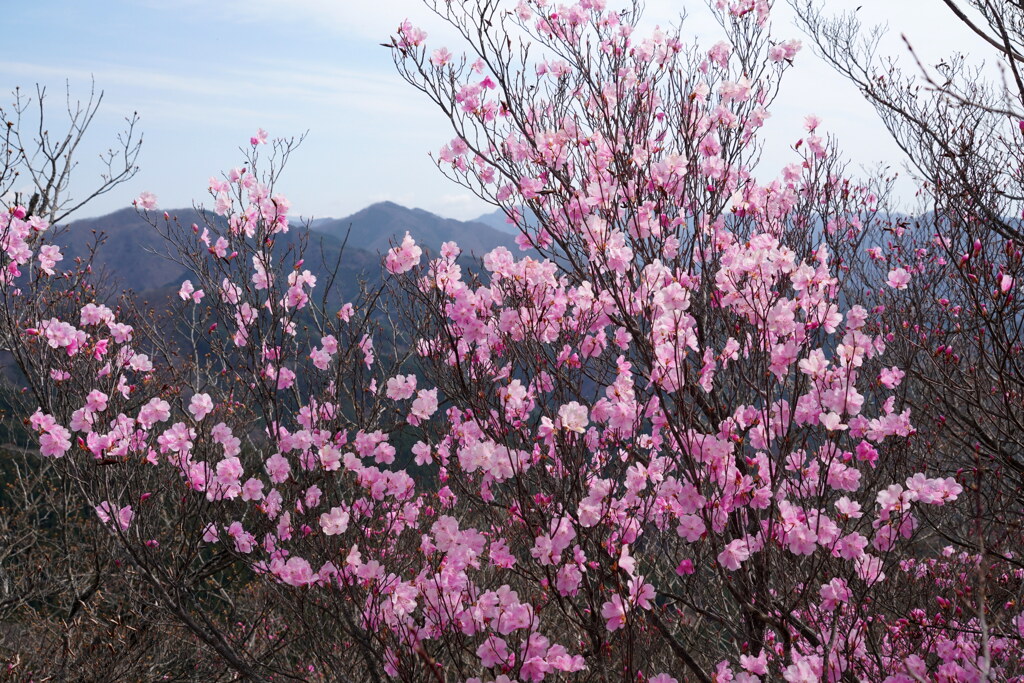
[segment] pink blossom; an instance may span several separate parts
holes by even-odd
[[[443,67],[451,61],[452,55],[447,48],[443,47],[433,51],[431,58],[431,63],[436,67]]]
[[[277,576],[286,584],[297,587],[301,587],[310,585],[316,582],[318,577],[313,571],[308,561],[303,558],[297,557],[290,557],[283,567],[277,570]]]
[[[121,531],[126,531],[134,518],[134,512],[131,505],[118,508],[112,503],[108,501],[104,501],[95,507],[95,511],[102,522],[107,525],[116,524]]]
[[[391,248],[388,252],[385,258],[385,266],[388,271],[394,274],[400,274],[408,271],[415,267],[419,263],[422,253],[421,247],[420,249],[407,231],[402,242],[398,247]]]
[[[166,421],[170,416],[170,405],[162,399],[158,398],[153,398],[140,409],[137,419],[142,426],[146,428],[152,427],[155,423]]]
[[[192,395],[189,405],[189,411],[197,422],[203,419],[214,410],[214,404],[209,394],[204,393]]]
[[[190,280],[185,280],[180,287],[178,294],[182,300],[187,301],[190,299],[195,303],[199,303],[205,295],[202,289],[196,290]]]
[[[611,600],[603,603],[601,613],[602,616],[605,620],[607,630],[613,632],[618,629],[624,627],[626,622],[627,606],[622,599],[620,595],[616,594],[611,597]]]
[[[506,641],[491,634],[477,649],[476,653],[480,660],[481,666],[489,668],[510,665],[514,660],[514,656],[508,650]]]
[[[411,412],[409,417],[410,424],[414,424],[421,420],[429,419],[438,408],[437,388],[428,390],[418,390],[417,397],[413,402]]]
[[[800,40],[790,40],[773,46],[769,50],[769,58],[772,62],[791,61],[802,46]]]
[[[265,465],[265,470],[273,483],[281,483],[288,479],[291,468],[291,466],[287,459],[280,453],[276,453],[267,458]]]
[[[890,389],[896,388],[900,383],[904,377],[905,373],[897,367],[892,367],[890,368],[885,368],[879,372],[879,380],[882,385]]]
[[[1004,294],[1009,292],[1012,288],[1014,284],[1014,278],[1004,272],[1000,277],[999,286],[1000,292]]]
[[[574,401],[560,407],[558,413],[560,425],[567,430],[582,434],[585,430],[588,423],[588,408]]]
[[[86,399],[86,407],[93,412],[101,412],[105,411],[107,407],[108,397],[106,394],[98,390],[94,390],[89,392]]]
[[[60,425],[52,425],[47,431],[40,435],[40,454],[45,457],[52,457],[59,458],[64,456],[71,447],[70,432]]]
[[[334,507],[327,513],[321,514],[319,520],[322,531],[326,535],[334,535],[341,534],[347,529],[350,517],[348,512],[340,507]]]
[[[722,552],[720,552],[717,559],[722,566],[732,571],[739,569],[741,563],[750,557],[750,551],[747,542],[741,539],[735,539],[726,545]]]
[[[903,268],[897,268],[890,271],[887,278],[887,284],[891,287],[898,290],[902,290],[906,289],[910,282],[911,278],[910,274]]]
[[[416,376],[411,375],[398,375],[388,380],[386,384],[386,394],[389,399],[396,400],[402,400],[410,398],[414,393],[416,385]]]
[[[133,204],[138,208],[145,210],[153,210],[157,208],[157,200],[155,195],[147,191],[144,191],[134,200]]]
[[[426,32],[412,25],[409,20],[404,20],[398,29],[398,46],[405,48],[416,47],[423,43],[427,36]]]
[[[833,611],[839,604],[848,602],[851,596],[851,592],[842,578],[834,578],[828,583],[821,586],[820,593],[822,600],[821,605],[824,610],[829,611]]]
[[[63,257],[58,246],[52,245],[44,245],[39,248],[38,258],[40,265],[42,271],[48,275],[52,275],[55,273],[54,268],[57,262],[62,261]]]

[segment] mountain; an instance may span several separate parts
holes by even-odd
[[[126,208],[105,216],[75,221],[62,227],[53,241],[61,247],[65,261],[60,265],[67,269],[75,258],[87,259],[91,251],[95,253],[92,262],[93,270],[99,272],[106,271],[118,288],[130,289],[136,292],[164,287],[182,279],[186,269],[163,256],[166,251],[166,242],[133,208]],[[202,219],[194,209],[175,212],[186,227]]]
[[[491,227],[501,232],[515,236],[520,233],[517,227],[507,222],[507,217],[503,210],[498,209],[492,212],[484,214],[474,219],[471,222],[482,223]],[[527,209],[526,218],[532,222],[535,217],[533,212]]]
[[[60,246],[65,259],[63,265],[67,269],[75,258],[87,259],[93,250],[92,271],[107,277],[115,290],[130,290],[143,297],[174,293],[183,280],[193,277],[189,267],[176,261],[175,245],[130,207],[105,216],[75,221],[65,226],[57,234],[53,242]],[[349,245],[342,251],[341,240],[326,234],[310,232],[304,255],[304,267],[310,269],[324,284],[341,256],[335,283],[338,290],[334,295],[342,300],[349,300],[357,294],[360,280],[380,282],[380,259],[377,254]],[[173,221],[168,225],[160,216],[157,225],[166,229],[171,237],[182,242],[195,240],[191,225],[204,225],[204,215],[195,209],[189,208],[168,212]],[[299,246],[305,234],[302,230],[293,229],[276,237],[280,254]],[[222,218],[207,212],[206,219],[213,223],[223,222]]]
[[[340,262],[335,280],[336,296],[345,301],[354,299],[361,279],[373,284],[381,281],[381,256],[408,231],[420,245],[437,254],[444,241],[456,241],[466,255],[480,256],[500,245],[519,253],[512,236],[477,221],[466,222],[441,217],[421,209],[410,209],[391,202],[382,202],[370,206],[348,217],[317,219],[310,224],[303,268],[309,268],[325,285],[334,266]],[[114,288],[154,298],[173,294],[183,280],[192,277],[189,268],[176,261],[176,247],[131,207],[104,216],[74,221],[57,231],[54,242],[61,246],[67,269],[75,258],[87,259],[94,248],[93,271],[106,274]],[[173,239],[184,242],[195,240],[191,225],[224,222],[221,217],[191,208],[168,211],[172,219],[169,227],[158,213],[153,216],[162,230],[166,228]],[[298,246],[308,232],[294,224],[289,232],[276,237],[281,252]]]
[[[514,226],[508,223],[504,211],[499,209],[492,212],[484,214],[472,220],[474,222],[481,223],[503,233],[513,235],[513,237],[519,233],[518,229]]]
[[[375,253],[384,254],[394,243],[400,242],[407,230],[419,244],[436,253],[444,241],[456,241],[465,253],[480,256],[498,246],[505,246],[518,254],[518,250],[511,235],[501,232],[481,222],[466,222],[441,217],[421,209],[410,209],[391,202],[381,202],[370,206],[348,217],[314,224],[314,230],[347,241],[348,245]]]

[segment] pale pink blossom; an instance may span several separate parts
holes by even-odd
[[[422,254],[422,250],[415,242],[407,231],[400,245],[389,250],[385,258],[385,266],[388,271],[394,274],[400,274],[409,271],[419,263]]]
[[[910,282],[911,278],[910,274],[902,267],[890,271],[887,278],[887,284],[891,287],[898,290],[903,290],[907,288]]]
[[[153,210],[157,208],[157,198],[152,192],[144,191],[134,200],[133,204],[138,208],[145,210]]]

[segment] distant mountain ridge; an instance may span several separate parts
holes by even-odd
[[[343,240],[347,238],[347,243],[356,247],[383,254],[395,243],[401,241],[406,231],[422,246],[437,254],[443,242],[453,241],[458,243],[463,252],[480,256],[498,246],[516,249],[514,239],[507,233],[498,231],[488,224],[478,221],[462,221],[442,217],[421,209],[410,209],[391,202],[379,202],[345,218],[313,222],[312,229]]]
[[[520,234],[518,227],[508,222],[508,218],[503,209],[498,209],[492,212],[484,214],[474,219],[471,222],[482,223],[499,231],[514,236]],[[526,219],[532,222],[536,216],[527,208]]]
[[[342,296],[351,297],[359,279],[380,281],[381,257],[394,244],[401,241],[407,231],[427,250],[436,254],[445,241],[457,242],[465,254],[479,257],[498,246],[519,252],[512,236],[480,221],[461,221],[442,217],[421,209],[410,209],[391,202],[379,202],[345,218],[322,218],[311,221],[305,266],[319,276],[325,275],[342,254],[338,283]],[[104,216],[77,220],[64,226],[55,243],[60,245],[68,263],[76,257],[87,257],[93,244],[102,238],[93,260],[94,269],[106,271],[115,287],[140,294],[175,288],[192,274],[187,268],[168,257],[169,243],[131,207]],[[204,225],[204,215],[194,208],[167,211],[184,235],[191,232],[191,224]],[[283,245],[297,244],[304,232],[301,226],[294,224],[288,234],[278,237]],[[212,221],[221,219],[208,211],[207,218]]]

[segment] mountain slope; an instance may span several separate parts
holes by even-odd
[[[93,271],[107,274],[116,289],[131,290],[137,294],[152,293],[171,287],[175,290],[182,280],[192,277],[189,269],[174,260],[173,245],[132,209],[124,209],[106,216],[76,221],[64,227],[54,242],[61,246],[67,268],[75,257],[87,258],[94,245]],[[304,268],[310,269],[324,285],[341,257],[334,285],[339,290],[330,298],[347,300],[355,297],[361,278],[373,283],[380,281],[380,260],[376,254],[350,245],[342,251],[341,241],[332,236],[311,231],[304,255]],[[194,208],[168,212],[176,221],[172,229],[188,235],[193,224],[204,225],[203,216]],[[284,254],[290,248],[298,246],[304,234],[302,229],[293,229],[276,237],[277,253]],[[222,219],[208,213],[210,221]]]
[[[505,246],[518,252],[512,236],[478,222],[465,222],[441,217],[421,209],[408,209],[392,202],[381,202],[370,206],[346,218],[325,221],[314,226],[314,230],[342,239],[348,238],[348,245],[382,255],[408,231],[420,245],[436,253],[444,241],[456,241],[462,249],[463,253],[481,256],[497,246]]]
[[[368,207],[346,218],[315,220],[309,229],[304,268],[309,268],[325,285],[340,256],[332,301],[353,299],[357,293],[360,279],[374,285],[382,280],[381,256],[408,231],[421,246],[436,254],[444,241],[456,241],[466,256],[481,256],[497,246],[504,246],[519,254],[512,235],[498,231],[480,222],[467,222],[444,218],[420,209],[409,209],[391,202],[382,202]],[[79,220],[65,226],[55,238],[65,257],[64,267],[69,269],[74,258],[87,259],[94,246],[93,268],[96,273],[105,273],[116,290],[130,290],[139,295],[175,291],[182,280],[193,277],[187,267],[176,262],[175,247],[131,207],[104,216]],[[192,207],[168,212],[173,219],[171,228],[183,242],[193,240],[191,225],[204,225],[204,215]],[[298,245],[307,233],[304,227],[294,225],[288,233],[276,236],[277,248],[281,254]],[[223,219],[207,212],[206,219],[219,224]],[[163,217],[156,213],[160,227],[164,225]]]

